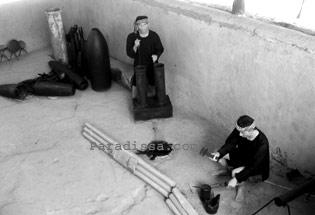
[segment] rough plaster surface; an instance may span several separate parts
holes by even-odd
[[[136,16],[140,14],[146,14],[150,17],[151,28],[159,33],[166,50],[159,61],[165,63],[167,91],[174,105],[180,106],[230,130],[232,122],[241,114],[250,114],[257,120],[257,124],[269,137],[273,157],[276,162],[280,160],[282,165],[301,169],[305,173],[314,173],[315,151],[311,150],[313,145],[313,130],[315,123],[313,111],[315,104],[315,79],[313,73],[313,69],[315,65],[314,53],[315,47],[314,38],[304,34],[243,17],[239,17],[209,8],[173,1],[157,0],[151,1],[147,0],[97,1],[58,1],[53,6],[63,9],[66,29],[75,24],[83,26],[86,36],[93,27],[99,28],[103,33],[108,43],[111,56],[128,63],[133,62],[125,55],[125,42],[127,34],[133,30],[132,23]],[[47,32],[42,30],[46,28],[44,19],[37,17],[38,25],[34,21],[25,25],[31,32],[37,32],[29,44],[49,45],[43,38],[47,38]],[[44,1],[45,7],[52,5],[52,1]],[[44,6],[31,13],[35,16]],[[1,14],[1,18],[10,17],[5,15]],[[16,1],[16,7],[22,10]],[[6,27],[8,31],[12,28]]]
[[[62,1],[55,1],[47,0],[43,1],[39,0],[31,0],[27,1],[23,0],[17,0],[9,2],[11,1],[0,2],[0,21],[1,25],[0,38],[0,44],[7,44],[9,40],[13,39],[25,41],[26,45],[26,50],[30,51],[42,48],[50,45],[49,43],[50,41],[48,29],[47,19],[44,11],[48,8],[52,7],[57,3]]]

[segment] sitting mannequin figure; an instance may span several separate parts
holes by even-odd
[[[254,119],[246,115],[242,115],[244,116],[239,117],[236,123],[236,126],[232,132],[228,137],[224,145],[216,152],[212,153],[213,157],[212,160],[216,161],[226,168],[222,171],[221,171],[213,175],[217,175],[225,173],[230,170],[232,178],[228,183],[228,187],[236,187],[242,186],[244,181],[258,177],[262,181],[266,180],[269,176],[269,167],[270,163],[269,158],[269,143],[267,138],[263,132],[256,127]]]
[[[155,91],[154,84],[155,86],[154,71],[154,63],[157,63],[159,58],[163,52],[164,49],[158,34],[155,32],[149,29],[149,24],[147,16],[138,16],[134,23],[134,32],[130,33],[127,38],[126,51],[128,56],[134,59],[134,68],[139,65],[143,65],[146,66],[146,73],[148,84],[148,96],[152,96],[155,95]],[[132,96],[134,99],[136,96],[136,77],[135,72],[131,80]]]

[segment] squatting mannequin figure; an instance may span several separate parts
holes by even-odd
[[[154,63],[157,63],[159,58],[164,50],[163,46],[160,39],[159,35],[155,32],[149,29],[149,24],[147,16],[138,16],[134,23],[134,32],[130,33],[127,38],[126,51],[128,56],[134,59],[134,69],[138,65],[146,65],[146,72],[148,83],[148,93],[150,97],[150,94],[154,95],[154,87],[155,83],[154,76]],[[131,80],[132,94],[133,98],[137,97],[136,96],[136,79],[135,72]]]
[[[256,128],[254,119],[246,115],[243,115],[237,120],[235,129],[232,132],[228,137],[224,145],[216,152],[211,154],[214,155],[213,160],[217,161],[223,166],[230,170],[232,178],[228,183],[228,187],[234,187],[245,181],[252,176],[260,176],[262,181],[266,180],[269,176],[269,167],[270,163],[269,156],[269,143],[267,138],[263,132],[257,128]]]

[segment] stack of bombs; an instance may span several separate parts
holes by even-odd
[[[85,123],[83,127],[82,135],[94,146],[102,151],[139,178],[148,184],[157,191],[165,197],[165,201],[168,206],[173,213],[177,215],[196,215],[198,214],[195,210],[183,195],[178,188],[177,183],[160,172],[152,166],[146,162],[137,155],[132,152],[123,149],[119,143],[106,134],[89,123]]]
[[[99,92],[107,90],[111,87],[111,73],[108,46],[106,40],[100,30],[96,28],[92,29],[89,34],[87,40],[84,39],[82,28],[74,25],[66,36],[67,48],[67,55],[69,55],[69,65],[67,60],[49,61],[49,65],[52,71],[47,74],[39,74],[39,77],[31,79],[15,84],[8,84],[0,85],[0,95],[6,97],[15,99],[24,100],[28,94],[32,94],[38,96],[47,96],[51,97],[60,96],[71,96],[75,94],[75,89],[84,90],[88,88],[88,83],[87,79],[90,81],[92,90]]]
[[[30,94],[38,96],[48,96],[52,97],[57,96],[71,96],[75,94],[75,89],[81,90],[85,90],[88,86],[88,82],[78,74],[74,72],[65,65],[59,62],[55,61],[49,61],[49,65],[52,71],[47,74],[39,74],[39,77],[23,81],[17,84],[8,84],[0,85],[0,95],[5,97],[22,100],[26,98],[26,96]]]

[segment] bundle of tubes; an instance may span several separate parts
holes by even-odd
[[[86,122],[83,128],[82,135],[94,145],[100,149],[107,154],[132,173],[148,184],[157,191],[165,197],[165,201],[168,206],[172,212],[176,215],[199,215],[183,195],[178,188],[176,182],[169,178],[165,175],[160,172],[155,168],[146,162],[137,155],[130,151],[125,150],[119,146],[119,150],[114,150],[117,149],[116,145],[121,145],[113,139],[103,132],[99,130],[90,124]]]

